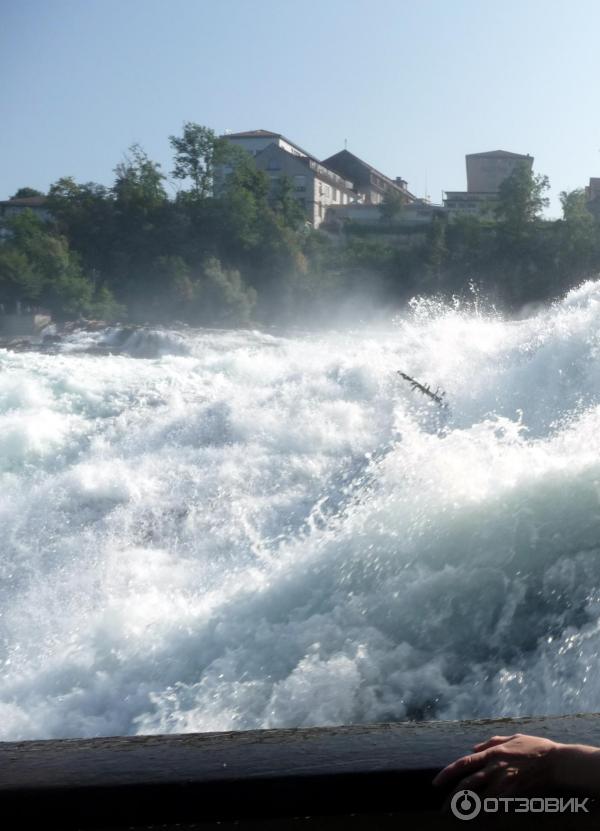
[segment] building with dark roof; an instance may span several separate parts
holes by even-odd
[[[352,182],[357,201],[363,202],[367,204],[378,204],[382,202],[386,193],[392,192],[400,195],[405,205],[415,201],[416,197],[408,191],[406,181],[400,177],[393,180],[350,152],[345,149],[324,160],[322,164]]]

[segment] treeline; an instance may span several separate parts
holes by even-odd
[[[502,183],[493,219],[482,219],[472,216],[461,216],[449,221],[435,219],[429,228],[426,241],[416,254],[411,273],[413,288],[426,294],[439,293],[444,296],[466,296],[471,282],[480,297],[492,302],[503,311],[514,312],[531,303],[547,302],[559,298],[568,290],[600,272],[600,220],[589,210],[585,191],[581,189],[560,193],[563,217],[557,221],[541,219],[542,210],[549,204],[545,194],[549,186],[547,177],[534,175],[525,165]]]
[[[61,177],[46,193],[51,222],[42,222],[29,211],[6,221],[0,252],[0,304],[8,311],[18,303],[48,308],[58,317],[88,316],[168,323],[177,320],[196,325],[233,326],[255,322],[326,321],[333,310],[352,296],[374,304],[400,305],[414,295],[463,296],[475,289],[501,307],[514,310],[529,302],[549,300],[600,269],[600,223],[588,212],[584,192],[562,193],[563,220],[541,220],[549,182],[523,166],[502,184],[493,222],[472,217],[435,218],[425,232],[411,233],[402,220],[401,205],[383,204],[379,225],[366,234],[349,224],[343,234],[309,229],[288,179],[280,180],[273,191],[268,175],[256,169],[250,156],[199,124],[185,123],[181,136],[170,136],[174,162],[170,181],[139,145],[134,145],[116,169],[111,187]],[[34,195],[38,192],[24,187],[15,196]],[[166,192],[170,182],[178,186],[174,197]]]

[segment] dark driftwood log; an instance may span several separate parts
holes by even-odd
[[[456,819],[439,817],[441,797],[429,784],[436,771],[469,750],[474,743],[497,733],[525,732],[566,741],[600,745],[600,714],[563,717],[484,721],[408,723],[330,728],[277,730],[234,733],[172,735],[0,743],[0,803],[4,817],[15,816],[14,828],[116,828],[154,826],[196,828],[224,827],[215,823],[236,821],[235,828],[417,828],[465,826]],[[561,824],[550,827],[587,827],[586,817],[560,818]],[[534,822],[544,824],[547,817],[536,815]],[[478,821],[467,823],[468,828],[479,827]],[[294,818],[313,817],[310,822]],[[493,827],[489,817],[484,827]],[[593,828],[600,824],[596,815]]]

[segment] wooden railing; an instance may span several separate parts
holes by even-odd
[[[565,741],[600,745],[600,715],[575,716],[513,720],[407,723],[329,728],[271,730],[230,733],[168,735],[0,743],[0,825],[7,829],[122,829],[126,828],[201,829],[360,829],[474,827],[493,827],[489,816],[484,824],[466,823],[440,811],[444,797],[430,785],[435,772],[492,734],[524,732]],[[526,818],[528,822],[553,827],[600,827],[600,818],[591,816]]]

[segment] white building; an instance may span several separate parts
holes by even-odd
[[[264,130],[255,130],[246,132],[225,134],[222,138],[247,151],[253,156],[257,168],[264,171],[271,181],[271,192],[275,193],[281,179],[286,176],[293,183],[295,199],[300,203],[306,212],[307,219],[316,229],[324,221],[327,209],[332,205],[345,205],[354,200],[353,184],[322,164],[313,156],[280,134]],[[219,171],[215,177],[219,179]]]

